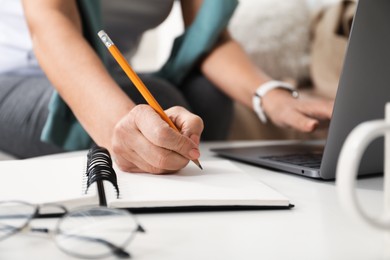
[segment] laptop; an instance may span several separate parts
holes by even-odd
[[[384,111],[385,103],[390,101],[390,0],[359,0],[354,18],[335,101],[333,113],[325,145],[314,145],[307,143],[288,145],[256,146],[246,147],[216,148],[210,149],[219,156],[264,167],[315,178],[328,179],[334,179],[336,174],[336,167],[340,151],[346,138],[353,128],[364,121],[384,118]],[[359,175],[377,174],[383,172],[384,139],[379,138],[370,145],[363,156],[359,171]]]

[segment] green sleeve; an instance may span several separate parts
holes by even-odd
[[[222,32],[226,27],[238,4],[238,0],[205,0],[200,9],[194,21],[185,31],[182,35],[175,39],[169,59],[161,69],[155,74],[166,79],[175,85],[180,84],[187,74],[191,71],[198,61],[212,49],[216,43]]]

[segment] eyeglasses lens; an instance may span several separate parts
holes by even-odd
[[[123,253],[122,249],[128,244],[134,235],[138,227],[137,223],[131,214],[123,210],[118,210],[106,208],[91,208],[74,211],[64,216],[60,221],[57,227],[55,240],[60,249],[70,254],[81,257],[88,258],[99,258],[114,254],[119,255]]]
[[[15,202],[12,201],[8,202],[0,202],[0,240],[4,239],[11,235],[16,233],[26,226],[26,225],[34,215],[36,211],[36,207],[30,204],[21,202]]]

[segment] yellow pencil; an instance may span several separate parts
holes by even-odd
[[[102,41],[108,49],[111,54],[115,59],[138,90],[147,102],[161,117],[165,121],[174,129],[179,132],[179,130],[166,114],[159,104],[138,76],[131,67],[130,65],[106,33],[102,30],[98,32],[98,35]],[[203,168],[198,160],[192,160],[201,170]]]

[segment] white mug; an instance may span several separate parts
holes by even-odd
[[[337,191],[341,202],[346,209],[351,213],[372,226],[381,230],[390,231],[390,103],[387,103],[385,110],[385,120],[373,120],[362,123],[352,130],[348,136],[341,150],[337,167],[336,180]],[[357,198],[355,187],[359,164],[363,154],[369,144],[375,139],[381,136],[385,136],[384,177],[384,207],[383,214],[380,216],[374,217],[368,214],[360,204]]]

